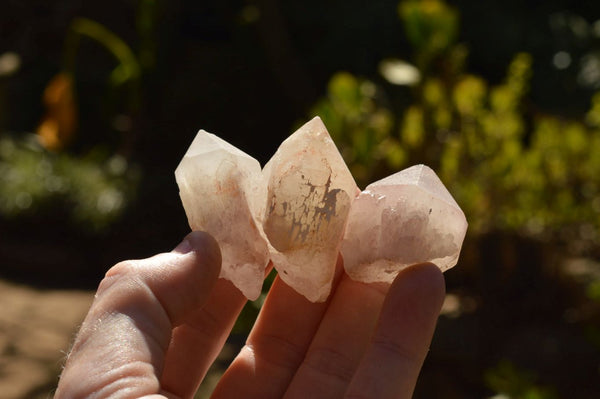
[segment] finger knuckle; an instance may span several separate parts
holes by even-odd
[[[137,262],[132,260],[128,260],[126,261],[122,261],[118,263],[109,269],[106,274],[105,277],[111,277],[115,275],[126,275],[132,272],[135,267]]]
[[[100,283],[97,291],[97,295],[107,291],[111,287],[118,281],[123,281],[125,278],[130,277],[134,274],[135,265],[135,261],[123,261],[118,263],[109,269]]]
[[[419,356],[417,352],[413,349],[401,343],[397,338],[384,336],[378,336],[373,339],[372,344],[378,350],[410,364],[418,362]]]
[[[339,380],[347,383],[352,379],[355,369],[355,364],[347,355],[333,348],[313,348],[307,355],[305,361],[305,365],[312,369],[316,372],[325,376],[339,379]]]

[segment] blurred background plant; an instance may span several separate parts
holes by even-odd
[[[532,57],[526,53],[517,53],[508,66],[504,81],[493,86],[482,77],[466,72],[467,51],[464,45],[457,44],[458,11],[440,1],[401,1],[399,9],[406,35],[414,49],[415,66],[404,60],[383,60],[379,69],[387,82],[378,83],[346,72],[336,73],[329,82],[326,97],[318,102],[311,112],[322,116],[360,183],[364,185],[396,170],[418,162],[426,163],[437,170],[467,214],[470,234],[478,235],[491,231],[517,232],[537,238],[564,238],[570,243],[588,247],[596,243],[600,221],[600,200],[599,183],[600,159],[599,112],[600,92],[594,96],[592,107],[585,118],[572,120],[535,111],[527,99],[532,71]],[[409,106],[398,107],[395,96],[410,94]],[[410,92],[397,90],[393,85],[410,87]]]
[[[3,277],[42,287],[93,288],[109,266],[125,258],[142,257],[173,248],[188,229],[172,173],[198,127],[212,131],[265,162],[293,128],[315,114],[320,114],[361,187],[411,164],[426,163],[436,170],[467,215],[470,227],[459,265],[446,274],[448,291],[435,339],[414,398],[436,397],[455,398],[596,398],[600,386],[600,91],[600,3],[556,0],[542,2],[503,1],[382,0],[377,2],[306,0],[302,2],[265,0],[206,1],[114,0],[99,3],[62,0],[54,4],[31,0],[9,3],[0,18],[0,272]],[[247,304],[229,342],[235,350],[243,341],[264,299]],[[224,354],[198,396],[203,398],[236,350]],[[270,274],[264,292],[275,277]]]
[[[458,41],[460,14],[456,8],[437,0],[406,0],[399,3],[398,12],[413,53],[410,59],[383,59],[378,66],[380,76],[368,78],[347,72],[337,72],[328,82],[327,93],[313,108],[311,114],[320,114],[361,186],[415,163],[426,163],[436,170],[465,212],[470,223],[468,243],[460,266],[469,267],[468,255],[476,259],[471,281],[480,280],[479,312],[492,312],[479,320],[479,329],[497,334],[505,328],[495,327],[500,321],[519,318],[513,308],[507,311],[513,315],[502,315],[497,302],[514,303],[519,298],[532,303],[526,313],[543,311],[527,291],[544,279],[553,280],[559,275],[572,273],[572,268],[556,269],[558,253],[550,248],[560,247],[561,256],[597,256],[600,221],[600,139],[598,107],[600,93],[591,95],[590,108],[578,118],[544,112],[530,101],[529,94],[534,67],[533,57],[526,52],[517,52],[508,64],[504,78],[495,85],[467,70],[469,48]],[[516,367],[509,361],[500,361],[485,373],[486,385],[499,394],[494,398],[556,398],[553,389],[540,388],[527,370]],[[570,28],[588,41],[596,28],[573,14],[556,14],[549,18],[553,29]],[[596,48],[588,43],[588,49],[581,54],[581,67],[576,76],[579,84],[593,90],[598,88],[599,77],[592,73]],[[586,316],[588,335],[598,337],[598,307]],[[582,287],[594,298],[600,280],[588,274]],[[563,50],[553,56],[556,69],[566,69],[570,52]],[[497,291],[512,291],[512,297],[503,298]],[[496,267],[492,257],[505,257]],[[519,257],[533,261],[534,265],[520,261]],[[521,284],[522,292],[513,289]]]
[[[139,169],[128,163],[130,139],[108,140],[92,144],[81,144],[73,150],[79,119],[76,84],[78,57],[82,39],[88,39],[115,57],[116,64],[108,75],[106,86],[109,109],[105,115],[115,119],[114,128],[124,134],[132,129],[131,120],[140,107],[142,69],[138,58],[124,41],[101,24],[86,18],[79,17],[73,19],[68,29],[64,45],[61,69],[47,84],[42,97],[45,113],[36,129],[36,134],[4,134],[0,139],[0,211],[7,219],[44,209],[51,212],[57,206],[69,209],[67,213],[84,230],[102,230],[118,219],[136,192],[136,186],[139,179]],[[138,32],[141,38],[139,58],[146,70],[152,68],[155,56],[152,45],[153,21],[152,12],[157,5],[157,1],[145,0],[140,2],[138,13]],[[6,52],[0,61],[3,66],[0,76],[14,74],[19,66],[18,55]]]
[[[127,202],[135,193],[135,186],[130,183],[136,180],[135,171],[127,166],[126,160],[120,155],[107,156],[100,151],[94,151],[82,157],[75,157],[65,154],[52,153],[40,145],[38,138],[32,135],[27,135],[17,138],[8,136],[0,138],[0,190],[3,194],[0,198],[0,210],[6,218],[17,218],[25,213],[39,212],[41,207],[50,212],[58,207],[67,208],[71,219],[86,229],[104,229],[119,217]]]
[[[501,361],[495,368],[486,372],[485,377],[488,386],[499,393],[491,398],[496,399],[520,398],[524,399],[553,399],[557,397],[555,392],[551,388],[539,386],[535,384],[536,376],[530,372],[518,369],[509,361]]]

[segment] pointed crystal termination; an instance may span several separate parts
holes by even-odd
[[[320,118],[316,117],[304,125],[284,141],[272,158],[263,169],[263,173],[268,182],[268,188],[266,212],[263,224],[264,231],[270,241],[271,259],[281,279],[312,302],[321,302],[326,300],[330,291],[346,220],[352,201],[359,191],[353,178]]]
[[[258,219],[263,210],[266,196],[266,187],[258,161],[213,134],[200,130],[174,173],[180,190],[180,196],[192,230],[202,230],[212,234],[219,243],[222,255],[221,277],[228,279],[250,300],[257,299],[261,291],[265,270],[269,260],[269,253],[266,239],[262,233]]]
[[[432,262],[444,271],[454,266],[457,262],[467,228],[467,222],[464,214],[433,170],[424,165],[416,165],[369,185],[354,201],[349,215],[341,250],[347,274],[355,280],[366,282],[392,282],[400,270],[411,265],[424,262]]]

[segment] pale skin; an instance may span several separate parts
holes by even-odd
[[[435,265],[427,264],[417,265],[402,271],[391,285],[357,283],[344,274],[340,259],[332,293],[326,303],[311,303],[277,278],[244,347],[224,374],[212,395],[212,399],[260,398],[329,398],[368,399],[410,398],[431,341],[445,292],[443,275]],[[142,260],[121,262],[109,270],[99,287],[94,301],[74,343],[61,376],[55,398],[191,398],[222,347],[246,300],[230,282],[218,278],[221,260],[218,244],[208,233],[193,232],[173,251]]]

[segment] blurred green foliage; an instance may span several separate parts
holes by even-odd
[[[353,174],[358,181],[364,181],[368,179],[379,163],[385,162],[392,167],[399,167],[405,163],[406,154],[396,139],[392,136],[391,132],[393,125],[393,115],[391,111],[379,105],[376,100],[376,96],[378,88],[374,83],[364,79],[360,79],[346,72],[341,72],[332,77],[328,86],[328,97],[318,102],[313,111],[314,114],[320,115],[335,141],[341,148],[342,153]]]
[[[4,133],[0,135],[0,213],[6,217],[13,218],[45,209],[50,210],[54,207],[63,209],[80,228],[91,231],[104,230],[118,219],[136,194],[141,172],[120,153],[124,151],[101,144],[79,153],[69,151],[77,125],[76,84],[78,56],[83,39],[92,40],[113,56],[117,63],[107,75],[108,96],[118,103],[118,98],[123,97],[125,108],[120,118],[129,122],[140,107],[143,72],[148,71],[154,66],[156,57],[155,36],[159,5],[159,0],[140,0],[136,15],[136,26],[139,37],[139,50],[138,54],[121,38],[102,24],[88,18],[78,17],[72,20],[64,41],[62,69],[48,84],[43,97],[47,112],[37,130],[37,135],[27,134],[11,135]],[[131,127],[121,129],[125,134]]]
[[[16,138],[4,134],[0,139],[0,212],[7,217],[15,217],[46,208],[51,209],[55,206],[66,208],[68,215],[85,229],[92,231],[105,228],[122,214],[128,201],[134,196],[139,174],[136,169],[129,167],[125,158],[117,155],[109,156],[99,150],[94,151],[83,157],[75,157],[65,153],[53,153],[42,147],[34,135]]]
[[[465,212],[469,221],[471,235],[492,231],[513,231],[538,238],[565,238],[591,243],[597,239],[600,223],[600,93],[596,97],[585,121],[569,120],[560,117],[530,112],[527,101],[528,88],[532,72],[532,57],[523,52],[515,55],[501,84],[491,85],[483,78],[466,72],[464,66],[466,50],[455,42],[458,19],[456,11],[438,0],[400,2],[399,9],[407,34],[415,48],[416,64],[421,66],[422,78],[410,91],[410,105],[399,109],[390,107],[389,100],[399,88],[358,77],[346,72],[338,73],[330,80],[326,97],[317,103],[311,113],[321,115],[359,183],[363,185],[414,163],[426,163],[436,170]]]
[[[536,384],[536,378],[534,374],[528,371],[517,368],[514,364],[509,361],[505,360],[500,362],[495,368],[487,371],[485,375],[485,379],[488,386],[493,390],[499,394],[493,397],[493,399],[554,399],[558,397],[551,388],[541,386]]]
[[[80,17],[73,20],[65,41],[64,69],[70,74],[76,74],[77,54],[81,39],[86,38],[93,40],[114,56],[118,63],[109,75],[108,81],[109,85],[112,90],[117,90],[128,85],[129,91],[129,102],[132,109],[139,107],[139,88],[141,77],[141,68],[138,59],[131,48],[118,36],[101,24],[92,20]],[[147,51],[144,53],[146,58],[151,58]]]
[[[400,2],[398,9],[402,20],[403,20],[406,36],[411,43],[419,51],[416,55],[416,60],[417,66],[422,70],[426,69],[430,62],[441,53],[445,52],[454,43],[458,36],[459,29],[458,22],[458,12],[453,8],[441,1],[435,0],[410,0]]]

